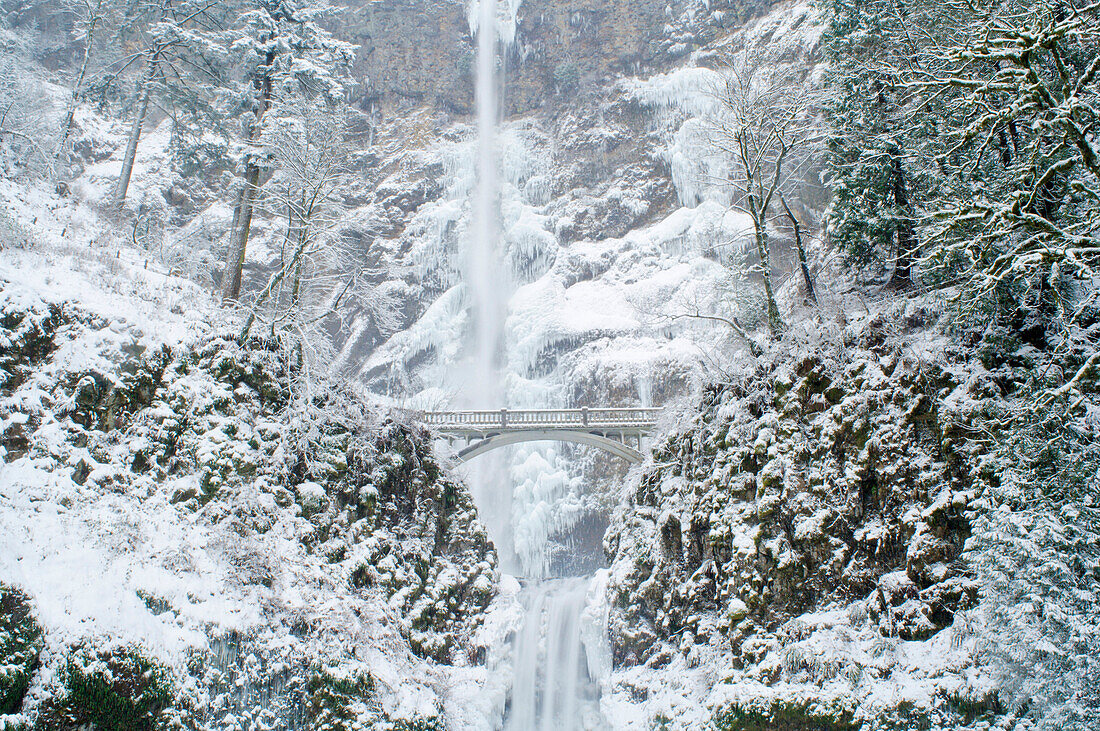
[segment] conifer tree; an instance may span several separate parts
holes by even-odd
[[[262,145],[268,111],[275,105],[294,96],[339,99],[345,93],[354,46],[336,39],[320,25],[321,19],[335,12],[327,3],[292,0],[246,0],[245,8],[230,31],[229,46],[236,58],[243,138],[240,145],[241,179],[223,277],[222,292],[224,300],[235,300],[240,297],[243,267],[255,204],[267,162],[264,158]]]
[[[902,26],[906,21],[905,8],[892,0],[836,0],[831,4],[824,44],[830,64],[831,96],[824,107],[830,128],[826,157],[832,197],[827,223],[830,242],[859,266],[877,265],[889,272],[888,285],[902,290],[910,285],[913,258],[918,254],[919,243],[916,225],[919,200],[915,184],[920,131],[909,124],[905,112],[907,94],[901,82],[897,58],[904,55]]]

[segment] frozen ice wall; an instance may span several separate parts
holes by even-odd
[[[720,326],[691,317],[733,304],[729,263],[737,257],[749,228],[746,217],[729,207],[727,162],[709,142],[705,118],[714,111],[716,73],[696,67],[621,83],[622,93],[648,108],[678,195],[679,207],[666,211],[624,181],[606,190],[606,195],[656,213],[620,237],[573,239],[562,234],[578,210],[570,201],[599,189],[598,179],[579,192],[563,179],[564,132],[532,117],[499,122],[502,49],[515,38],[518,3],[493,0],[469,4],[470,26],[477,31],[479,111],[475,125],[455,125],[426,153],[441,163],[443,195],[418,207],[407,229],[413,242],[404,262],[418,279],[428,283],[419,319],[373,352],[362,369],[372,387],[413,408],[548,408],[591,404],[663,403],[670,373],[688,378],[707,351],[729,340]],[[584,512],[589,481],[582,479],[572,454],[548,445],[526,445],[482,456],[466,467],[472,484],[484,486],[485,517],[506,564],[520,576],[541,577],[551,572],[546,537],[564,534]],[[480,30],[491,25],[498,40]]]

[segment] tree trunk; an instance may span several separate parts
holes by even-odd
[[[911,205],[908,197],[904,171],[901,162],[900,154],[895,150],[891,154],[893,166],[892,183],[892,192],[897,210],[901,213],[895,235],[896,252],[894,269],[886,289],[905,290],[912,286],[912,277],[911,273],[913,258],[917,251],[917,240]]]
[[[226,274],[223,292],[223,300],[235,300],[239,298],[242,282],[243,267],[253,212],[254,196],[259,184],[260,167],[254,162],[249,162],[246,168],[244,186],[241,192],[235,217],[237,226],[233,233],[226,261]]]
[[[784,326],[775,296],[771,277],[769,248],[766,229],[767,222],[766,211],[758,209],[756,202],[750,199],[750,215],[753,220],[756,245],[761,266],[767,304],[769,334],[773,338],[780,336],[784,330]]]
[[[244,184],[234,217],[236,225],[227,254],[223,287],[223,301],[235,300],[239,299],[242,283],[242,274],[253,211],[253,203],[259,186],[260,167],[254,152],[250,152],[247,159]],[[274,51],[269,51],[266,58],[263,75],[257,74],[253,84],[260,93],[248,134],[250,145],[256,145],[259,141],[262,131],[262,119],[268,108],[272,94],[272,81],[270,69],[274,60]]]
[[[782,334],[784,327],[773,289],[770,270],[770,262],[767,251],[766,233],[758,229],[756,236],[758,249],[762,259],[762,264],[764,284],[767,301],[769,333],[774,339]]]
[[[126,197],[138,146],[149,104],[157,60],[155,53],[150,60],[143,77],[138,108],[134,118],[121,172],[117,184],[115,195],[115,203],[120,206],[124,203]]]
[[[1012,165],[1012,154],[1010,149],[1007,135],[1003,127],[997,129],[998,135],[998,144],[1001,154],[1001,159],[1003,167],[1007,169]]]
[[[808,262],[806,253],[802,241],[800,225],[793,213],[786,202],[784,196],[780,195],[780,201],[787,217],[791,223],[793,228],[797,252],[799,257],[800,266],[807,297],[812,303],[817,304],[818,302],[812,279],[808,267]]]
[[[75,111],[86,75],[94,42],[94,35],[104,0],[98,0],[94,11],[89,19],[89,24],[85,39],[86,45],[79,73],[74,85],[63,126],[57,154],[58,159],[65,155],[67,142],[72,128]]]

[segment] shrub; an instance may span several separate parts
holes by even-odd
[[[18,590],[0,583],[0,714],[16,713],[20,709],[41,650],[43,633],[32,614],[28,598]]]

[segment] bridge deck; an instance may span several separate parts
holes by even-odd
[[[648,432],[654,430],[662,408],[581,408],[575,409],[513,410],[509,409],[429,412],[424,415],[425,422],[440,433],[463,434],[531,430],[552,430]]]

